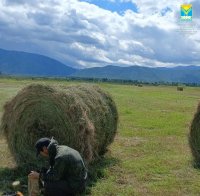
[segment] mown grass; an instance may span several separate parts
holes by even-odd
[[[183,91],[177,91],[176,87],[160,86],[146,86],[140,87],[128,85],[120,85],[99,83],[102,88],[111,93],[117,105],[119,112],[119,124],[118,133],[114,141],[104,159],[94,164],[90,171],[90,185],[87,191],[88,194],[96,196],[105,195],[162,195],[200,195],[200,172],[193,167],[191,154],[187,138],[189,131],[189,127],[198,103],[200,99],[200,88],[185,87]],[[5,141],[1,135],[0,144],[0,192],[8,188],[11,181],[17,178],[16,173],[19,178],[23,178],[22,181],[26,182],[26,178],[13,171],[15,164],[10,154]],[[68,86],[69,82],[59,81],[41,81],[0,79],[0,115],[2,115],[4,102],[13,96],[24,86],[32,82],[43,83],[49,83],[53,85],[63,84]],[[5,181],[6,175],[10,177]]]

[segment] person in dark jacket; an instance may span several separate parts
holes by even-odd
[[[39,154],[49,158],[49,162],[50,166],[48,170],[39,173],[35,171],[33,171],[29,174],[29,178],[37,178],[43,182],[44,186],[44,196],[60,196],[75,195],[78,193],[84,192],[85,188],[85,184],[87,177],[87,170],[84,163],[82,158],[79,152],[67,146],[62,145],[58,145],[58,143],[56,140],[47,138],[41,138],[36,142],[35,146],[37,150],[37,157]]]

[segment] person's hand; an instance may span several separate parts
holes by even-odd
[[[39,173],[35,171],[31,171],[31,172],[28,176],[28,178],[35,179],[39,179]]]

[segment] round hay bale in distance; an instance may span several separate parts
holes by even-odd
[[[183,87],[181,86],[177,86],[177,91],[183,91]]]
[[[46,85],[36,84],[32,84],[23,89],[11,100],[6,103],[4,107],[4,113],[2,119],[2,129],[7,139],[9,147],[15,158],[18,164],[35,163],[37,162],[35,155],[34,143],[41,137],[54,137],[60,144],[67,145],[79,151],[82,155],[87,164],[89,163],[105,153],[108,145],[113,141],[117,128],[118,115],[116,106],[111,96],[96,86],[85,84],[84,85],[51,87]]]
[[[197,110],[192,121],[190,128],[189,138],[189,142],[191,150],[194,160],[194,162],[195,166],[200,167],[200,102],[197,108]]]

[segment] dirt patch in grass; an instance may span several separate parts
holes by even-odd
[[[129,172],[120,166],[120,164],[118,164],[110,169],[111,174],[112,173],[116,173],[115,183],[120,187],[123,189],[125,189],[127,187],[131,187],[136,191],[138,195],[147,195],[148,191],[144,184],[143,184],[139,181],[138,180],[134,174]]]
[[[145,142],[146,140],[144,138],[140,137],[124,137],[116,136],[115,141],[116,143],[117,141],[118,145],[126,147],[135,147]]]

